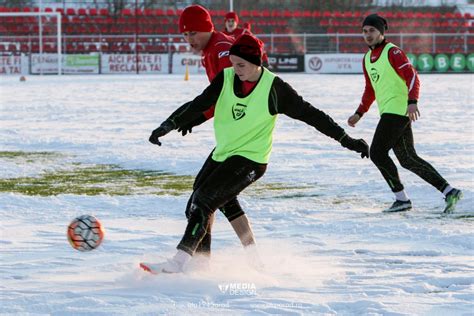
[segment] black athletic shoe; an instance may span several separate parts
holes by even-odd
[[[412,208],[412,204],[410,200],[406,201],[404,201],[396,200],[390,207],[382,211],[385,212],[398,212],[407,211],[411,209]]]
[[[449,213],[453,211],[454,210],[457,203],[463,196],[462,191],[454,188],[452,190],[448,192],[445,198],[446,204],[444,211],[444,213]]]

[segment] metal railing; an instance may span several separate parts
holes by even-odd
[[[162,53],[185,52],[189,51],[189,47],[181,35],[174,34],[158,35],[144,35],[140,34],[124,35],[62,35],[62,53],[91,53],[95,52],[122,53]],[[300,54],[323,53],[362,53],[368,50],[360,34],[343,34],[339,33],[319,34],[301,33],[303,34],[256,34],[264,42],[267,53],[274,54]],[[408,53],[429,53],[433,54],[440,53],[461,53],[468,54],[474,52],[474,34],[466,33],[401,33],[397,34],[388,34],[386,38]],[[40,49],[38,47],[40,42],[44,45],[41,50],[45,53],[54,53],[57,49],[57,35],[45,35],[40,38],[38,35],[20,36],[11,36],[1,35],[0,40],[0,53],[4,55],[38,53]]]

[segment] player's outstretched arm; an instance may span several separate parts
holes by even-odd
[[[361,139],[355,139],[346,134],[345,134],[340,141],[341,145],[346,148],[361,154],[361,158],[369,158],[369,147],[365,140]]]
[[[172,130],[176,128],[176,126],[174,122],[170,120],[165,120],[159,127],[153,131],[149,139],[150,142],[159,146],[161,146],[161,141],[160,143],[159,138],[164,136],[170,132]]]

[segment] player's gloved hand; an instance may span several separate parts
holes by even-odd
[[[340,142],[342,146],[349,149],[350,150],[357,152],[361,154],[361,158],[369,158],[369,147],[367,143],[362,139],[354,139],[347,135],[345,135]]]
[[[200,115],[200,116],[187,124],[183,126],[178,126],[178,132],[181,132],[184,137],[187,133],[192,133],[192,128],[201,124],[208,120],[208,118],[203,114]]]
[[[186,126],[182,126],[178,127],[177,131],[181,133],[182,135],[183,136],[184,136],[189,133],[192,133],[192,128],[193,126],[188,125]]]
[[[167,134],[172,130],[175,128],[175,124],[171,121],[169,120],[165,120],[159,127],[153,131],[149,139],[150,142],[159,146],[161,146],[161,142],[159,141],[159,137],[161,137]]]

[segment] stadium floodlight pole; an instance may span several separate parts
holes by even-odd
[[[58,66],[58,75],[61,75],[62,71],[62,50],[61,35],[62,29],[61,25],[62,21],[61,18],[61,14],[58,12],[20,12],[22,13],[16,12],[0,12],[0,17],[7,16],[15,17],[22,16],[34,16],[32,17],[39,16],[39,17],[46,16],[55,16],[57,20],[57,44]]]
[[[139,31],[138,16],[138,0],[135,0],[135,58],[136,74],[139,74],[139,52],[138,35]]]
[[[56,12],[57,20],[58,18],[57,29],[57,45],[58,65],[58,76],[61,76],[62,74],[62,40],[61,42],[62,36],[61,37],[62,31],[62,18],[61,14],[62,13]]]
[[[42,33],[43,35],[42,20],[42,16],[40,16],[38,20],[39,34],[39,50],[40,58],[41,62],[43,58],[43,38]],[[43,13],[42,0],[39,0],[39,10],[40,14],[42,11]],[[43,70],[41,66],[40,68],[40,76],[44,75],[43,74]]]

